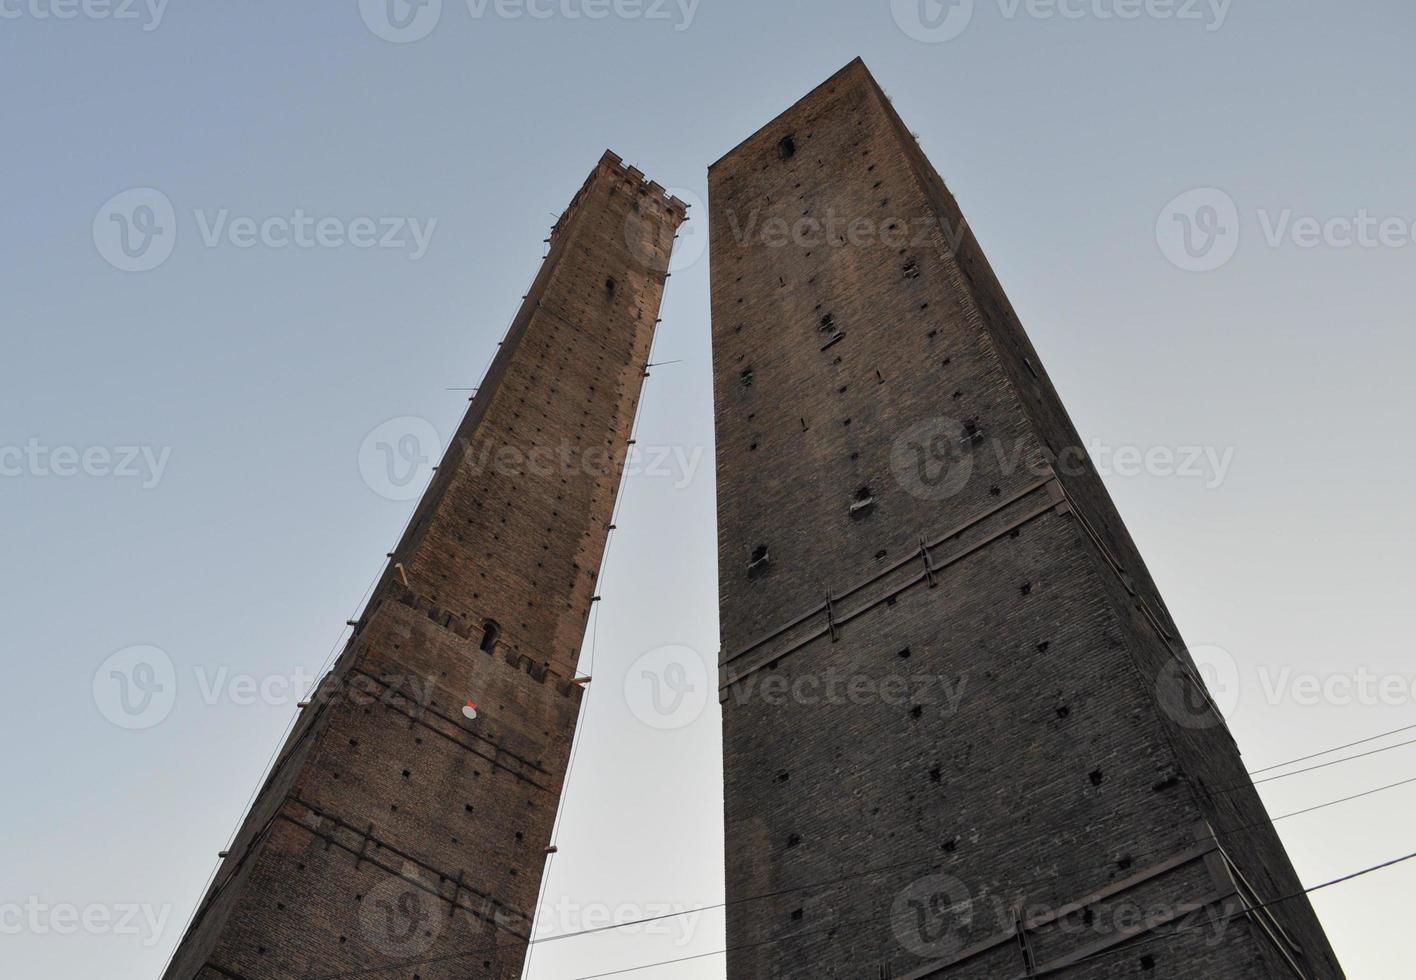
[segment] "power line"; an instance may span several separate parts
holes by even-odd
[[[834,879],[810,882],[797,886],[725,902],[602,927],[538,939],[531,939],[526,942],[528,948],[543,943],[584,936],[663,920],[689,914],[695,914],[782,895],[840,883],[844,881],[906,867],[941,867],[945,861],[936,859],[930,862],[906,862],[857,872]],[[1416,776],[1346,797],[1325,802],[1250,825],[1224,829],[1219,832],[1229,834],[1247,832],[1283,820],[1313,812],[1403,786],[1416,783]],[[503,948],[522,945],[518,942],[446,954],[433,959],[334,974],[319,980],[332,980],[336,978],[378,972],[389,969],[437,962],[490,952]],[[995,846],[1008,847],[1037,840],[1046,835],[1034,835],[1010,841],[1006,840]],[[1106,864],[1066,870],[1081,871],[1110,867],[1110,861]],[[1383,735],[1327,750],[1337,751],[1345,747],[1371,741]],[[1246,783],[1228,790],[1216,790],[1215,793],[1226,793],[1253,784]],[[1145,856],[1159,851],[1133,853],[1132,858]],[[1303,759],[1297,759],[1271,768],[1277,768]],[[1313,758],[1327,753],[1321,752],[1304,758]],[[1343,760],[1336,760],[1334,764],[1362,756],[1356,756]],[[592,659],[594,646],[594,633],[592,632]],[[1037,881],[1046,880],[1054,876],[1050,875]],[[566,786],[570,785],[568,771]],[[1029,881],[1018,884],[1030,884],[1035,882]],[[572,766],[575,753],[572,749]],[[562,794],[562,804],[567,794]],[[558,827],[560,815],[558,811],[557,822]],[[599,619],[596,613],[596,625]],[[620,501],[617,497],[617,508]]]
[[[1249,775],[1259,775],[1270,771],[1313,759],[1339,751],[1365,744],[1393,735],[1416,729],[1416,723],[1349,743],[1324,750],[1259,769],[1249,771]]]
[[[634,966],[608,972],[578,977],[574,980],[595,980],[710,957],[826,932],[833,932],[844,926],[878,921],[882,918],[895,919],[900,913],[891,912],[887,915],[849,922],[840,922],[826,929],[798,932],[787,936],[732,946],[706,953]],[[1245,908],[1245,913],[1258,911],[1392,867],[1416,858],[1416,851],[1404,856],[1381,863],[1305,889],[1266,903]],[[1130,952],[1141,946],[1164,940],[1186,931],[1194,931],[1194,927],[1181,927],[1166,934],[1138,943],[1129,943],[1069,962],[1066,966],[1039,970],[1031,976],[1039,976],[1065,969],[1119,952]]]
[[[1243,914],[1264,910],[1294,899],[1303,897],[1365,876],[1416,859],[1416,851],[1363,869],[1255,906],[1247,906],[1242,910]],[[1171,938],[1179,934],[1196,930],[1195,926],[1181,926],[1168,933],[1135,943],[1129,943],[1093,954],[1071,962],[1062,967],[1042,970],[1032,975],[1039,976],[1065,969],[1121,952],[1130,952]]]
[[[481,955],[523,945],[534,946],[566,939],[576,938],[734,906],[842,883],[848,881],[905,868],[936,869],[948,863],[947,859],[937,857],[927,861],[909,861],[880,866],[839,876],[713,904],[605,926],[541,938],[458,951],[434,957],[325,975],[313,980],[333,980],[439,963],[474,955]],[[1245,833],[1277,822],[1373,795],[1416,782],[1416,776],[1404,780],[1251,824],[1221,829],[1216,834]],[[1012,884],[1022,886],[1053,880],[1059,873],[1070,873],[1111,868],[1114,860],[1102,864],[1057,869],[1048,875]],[[1032,835],[1027,837],[1000,841],[995,847],[1006,848],[1035,841],[1049,835]],[[1133,859],[1166,852],[1163,848],[1129,854]]]
[[[1395,749],[1416,744],[1416,740],[1411,740],[1382,748],[1369,751],[1286,773],[1253,781],[1253,785],[1257,785],[1296,775],[1314,771],[1336,765],[1379,754]]]

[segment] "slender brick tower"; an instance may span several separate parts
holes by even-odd
[[[346,975],[428,980],[519,977],[582,694],[574,675],[659,309],[675,232],[686,207],[607,152],[553,230],[548,256],[351,639],[318,696],[302,715],[173,959],[166,977],[283,980]],[[475,701],[475,719],[462,711]]]
[[[950,194],[863,64],[857,60],[710,168],[713,325],[718,477],[729,959],[732,980],[1008,977],[1341,977],[1339,965],[1297,878],[1178,632],[1023,329]]]

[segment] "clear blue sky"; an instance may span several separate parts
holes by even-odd
[[[276,679],[321,665],[412,506],[374,493],[358,467],[364,437],[390,418],[417,417],[450,434],[483,366],[537,267],[547,230],[606,146],[680,194],[705,196],[706,165],[853,57],[862,54],[957,195],[1084,434],[1106,447],[1234,450],[1222,480],[1116,467],[1107,480],[1189,641],[1227,650],[1241,679],[1231,727],[1255,768],[1413,722],[1411,620],[1415,463],[1406,435],[1416,404],[1411,382],[1416,139],[1410,123],[1416,11],[1403,1],[1242,0],[1196,6],[1197,17],[1112,17],[1125,0],[1045,5],[988,0],[958,7],[844,0],[717,0],[626,8],[592,20],[579,0],[526,9],[450,0],[390,42],[374,3],[134,4],[123,19],[59,0],[0,0],[3,385],[0,390],[0,481],[8,803],[0,812],[0,906],[149,907],[165,927],[61,933],[52,915],[0,933],[0,972],[11,977],[145,979],[157,974],[292,712],[295,697],[242,698],[236,675]],[[629,479],[597,616],[596,678],[548,894],[643,913],[722,900],[718,708],[667,732],[641,723],[623,693],[626,672],[648,650],[680,643],[712,664],[717,650],[707,283],[701,208],[666,298],[657,369],[645,392],[639,442],[707,453],[692,480],[646,474]],[[1413,786],[1279,824],[1304,881],[1314,883],[1412,850]],[[1335,889],[1315,901],[1351,977],[1398,978],[1416,973],[1406,929],[1416,868],[1406,866]],[[704,913],[689,936],[610,934],[540,948],[529,975],[556,980],[722,948],[722,914]],[[165,720],[138,732],[113,725],[95,701],[94,676],[111,655],[138,645],[163,650],[179,682]],[[1263,787],[1276,813],[1416,775],[1416,749],[1400,749]],[[155,269],[127,273],[109,200],[134,188],[156,188],[172,205],[172,252]],[[240,245],[243,226],[299,214],[332,220],[323,246]],[[1304,697],[1294,678],[1361,678],[1405,679],[1404,697]],[[1213,271],[1185,271],[1175,228],[1217,229],[1238,249]],[[427,247],[359,248],[359,217],[418,219]],[[1362,212],[1395,222],[1385,243],[1346,246],[1341,224]],[[721,956],[633,976],[720,979]],[[1199,187],[1210,191],[1176,221],[1168,204]],[[130,208],[129,246],[152,225]],[[1312,246],[1298,220],[1329,224]]]

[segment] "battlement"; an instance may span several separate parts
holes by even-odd
[[[595,168],[575,195],[552,229],[549,241],[553,242],[568,224],[591,189],[600,179],[620,180],[636,193],[662,205],[669,215],[675,227],[688,219],[689,205],[671,194],[659,183],[648,179],[642,171],[630,165],[625,164],[620,156],[607,149]]]

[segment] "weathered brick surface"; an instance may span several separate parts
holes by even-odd
[[[1257,977],[1294,975],[1287,956],[1310,978],[1342,975],[1306,898],[1282,902],[1271,913],[1290,941],[1272,941],[1248,918],[1232,918],[1238,874],[1261,903],[1301,890],[1228,733],[1187,674],[1183,643],[1092,465],[1073,450],[1082,443],[954,201],[863,65],[855,61],[710,169],[727,852],[729,977],[1000,977],[1079,955],[1067,976]],[[1142,913],[1181,917],[1118,945]],[[1028,922],[1026,951],[1011,931],[1019,914]],[[1217,836],[1232,864],[1205,849]],[[1046,912],[1082,902],[1054,923]]]
[[[167,972],[167,977],[312,978],[383,967],[378,976],[442,979],[519,977],[583,689],[572,683],[645,370],[676,228],[685,217],[684,205],[607,153],[553,231],[549,254],[349,644],[314,703],[304,712]],[[460,712],[468,698],[476,701],[480,717],[470,722]]]

